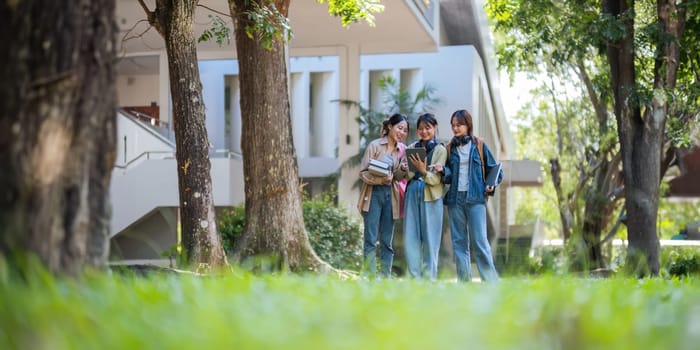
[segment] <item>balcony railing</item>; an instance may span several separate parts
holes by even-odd
[[[135,164],[145,160],[156,159],[175,159],[175,151],[148,151],[140,154],[134,158],[123,164],[115,164],[114,167],[116,169],[126,170],[127,169]],[[209,155],[210,158],[224,158],[229,159],[242,160],[242,155],[225,149],[217,149],[215,150],[210,150]]]

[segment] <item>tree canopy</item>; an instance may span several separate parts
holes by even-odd
[[[589,249],[590,259],[594,261],[598,258],[593,248],[601,243],[603,228],[611,225],[610,217],[615,199],[624,194],[629,227],[630,257],[639,253],[646,258],[634,260],[639,273],[658,274],[658,240],[655,228],[661,177],[675,156],[672,147],[688,146],[688,124],[698,113],[698,76],[697,26],[698,1],[688,1],[677,4],[667,1],[548,1],[490,0],[486,10],[493,20],[500,43],[497,49],[500,65],[509,72],[526,71],[573,83],[590,103],[574,118],[563,119],[562,90],[551,89],[551,106],[545,109],[554,112],[554,126],[557,131],[557,157],[550,159],[552,178],[556,188],[564,235],[578,230]],[[566,183],[558,182],[555,169],[564,169],[563,164],[568,168],[569,177],[577,184],[571,189]],[[585,201],[583,220],[576,220],[578,193]],[[577,141],[567,138],[573,124],[585,131]],[[572,156],[576,161],[572,164],[560,163],[560,158]],[[624,188],[615,185],[615,176],[624,182]]]

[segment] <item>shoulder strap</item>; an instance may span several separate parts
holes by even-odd
[[[483,141],[481,138],[475,137],[477,143],[477,147],[479,155],[481,160],[482,170],[482,178],[485,182],[486,177],[485,176],[485,162],[483,152]]]
[[[477,149],[481,160],[482,170],[482,179],[485,183],[486,178],[485,171],[485,161],[483,153],[483,139],[476,137],[475,137],[477,144]],[[484,197],[487,202],[489,198],[489,197],[485,191],[484,193]]]

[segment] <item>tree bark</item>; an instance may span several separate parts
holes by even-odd
[[[114,85],[115,40],[114,1],[77,1],[69,5],[51,0],[26,0],[0,3],[0,74],[4,82],[0,85],[0,163],[4,165],[0,175],[0,255],[14,268],[22,268],[33,255],[52,273],[78,275],[85,266],[101,268],[106,265],[110,213],[108,195],[111,172],[116,157],[116,97]]]
[[[614,152],[614,148],[601,141],[592,161],[596,163],[592,177],[593,183],[586,197],[582,230],[588,252],[589,268],[594,269],[607,267],[607,263],[603,257],[601,244],[603,231],[609,222],[616,202],[618,198],[614,194],[614,188],[620,185],[619,172],[619,158],[610,154]],[[608,133],[608,112],[603,97],[599,96],[583,62],[579,61],[576,65],[577,73],[585,87],[587,93],[595,112],[598,123],[598,140],[605,140]]]
[[[570,209],[570,204],[565,198],[561,184],[561,169],[558,158],[552,158],[549,160],[550,164],[550,173],[552,177],[553,186],[554,186],[558,204],[560,217],[562,225],[562,233],[565,241],[571,237],[573,222],[573,215]]]
[[[318,258],[310,245],[304,224],[297,162],[292,139],[286,53],[286,43],[275,39],[271,49],[265,49],[258,40],[247,37],[246,28],[250,23],[247,14],[255,11],[252,2],[247,0],[229,0],[229,5],[234,24],[239,67],[239,78],[241,89],[240,99],[243,131],[242,146],[244,168],[246,224],[242,237],[237,244],[235,257],[242,260],[258,256],[274,259],[279,269],[297,271],[316,270],[329,267]],[[277,0],[273,2],[283,16],[287,16],[290,0]]]
[[[596,157],[600,163],[596,168],[593,177],[593,183],[585,199],[584,214],[584,218],[582,228],[583,239],[586,244],[588,252],[588,267],[591,269],[606,268],[606,263],[602,253],[600,242],[603,230],[609,221],[612,210],[613,201],[607,196],[608,190],[605,185],[607,181],[608,170],[610,163],[605,154],[601,154]]]
[[[679,51],[678,42],[682,35],[685,12],[675,7],[675,1],[657,0],[657,13],[661,26],[658,34],[656,62],[654,72],[654,94],[651,108],[647,108],[642,119],[640,108],[634,100],[633,92],[635,87],[634,35],[634,21],[630,16],[624,23],[626,32],[623,38],[615,42],[608,42],[607,53],[611,69],[612,85],[615,98],[615,110],[621,147],[626,197],[628,236],[629,241],[628,264],[632,264],[637,275],[659,275],[659,243],[656,227],[664,129],[668,108],[666,92],[674,87],[679,59]],[[603,12],[618,17],[634,6],[634,2],[625,0],[603,0]]]
[[[614,107],[622,156],[623,176],[625,184],[628,237],[629,243],[627,265],[639,275],[658,274],[659,270],[658,239],[656,235],[656,225],[658,190],[658,181],[652,181],[658,174],[660,149],[654,143],[653,132],[645,130],[645,124],[641,117],[640,107],[633,100],[633,92],[635,88],[634,41],[634,20],[629,16],[624,22],[625,34],[621,39],[607,44],[607,54],[611,72],[611,80],[614,97]],[[607,0],[603,3],[603,12],[618,18],[635,5],[625,0]]]
[[[155,11],[149,12],[144,3],[140,1],[149,18],[149,22],[155,27],[164,38],[168,59],[169,76],[173,108],[173,121],[175,134],[182,241],[187,263],[196,267],[208,269],[226,265],[226,258],[218,230],[213,200],[208,136],[205,124],[205,112],[202,93],[202,86],[197,63],[196,44],[193,28],[194,15],[198,0],[157,0]]]

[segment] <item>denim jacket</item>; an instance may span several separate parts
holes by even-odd
[[[478,152],[476,142],[470,142],[471,152],[470,150],[471,160],[469,166],[469,182],[467,194],[467,201],[474,203],[485,203],[485,187],[484,178],[482,174],[482,161]],[[456,146],[450,146],[450,153],[447,161],[445,165],[445,173],[443,180],[445,184],[451,184],[443,200],[444,205],[454,205],[456,202],[458,187],[460,156]],[[483,152],[486,163],[485,168],[485,173],[487,174],[498,164],[484,142],[483,147]],[[496,184],[499,185],[503,178],[502,171],[497,178]],[[489,195],[493,195],[492,191]]]

